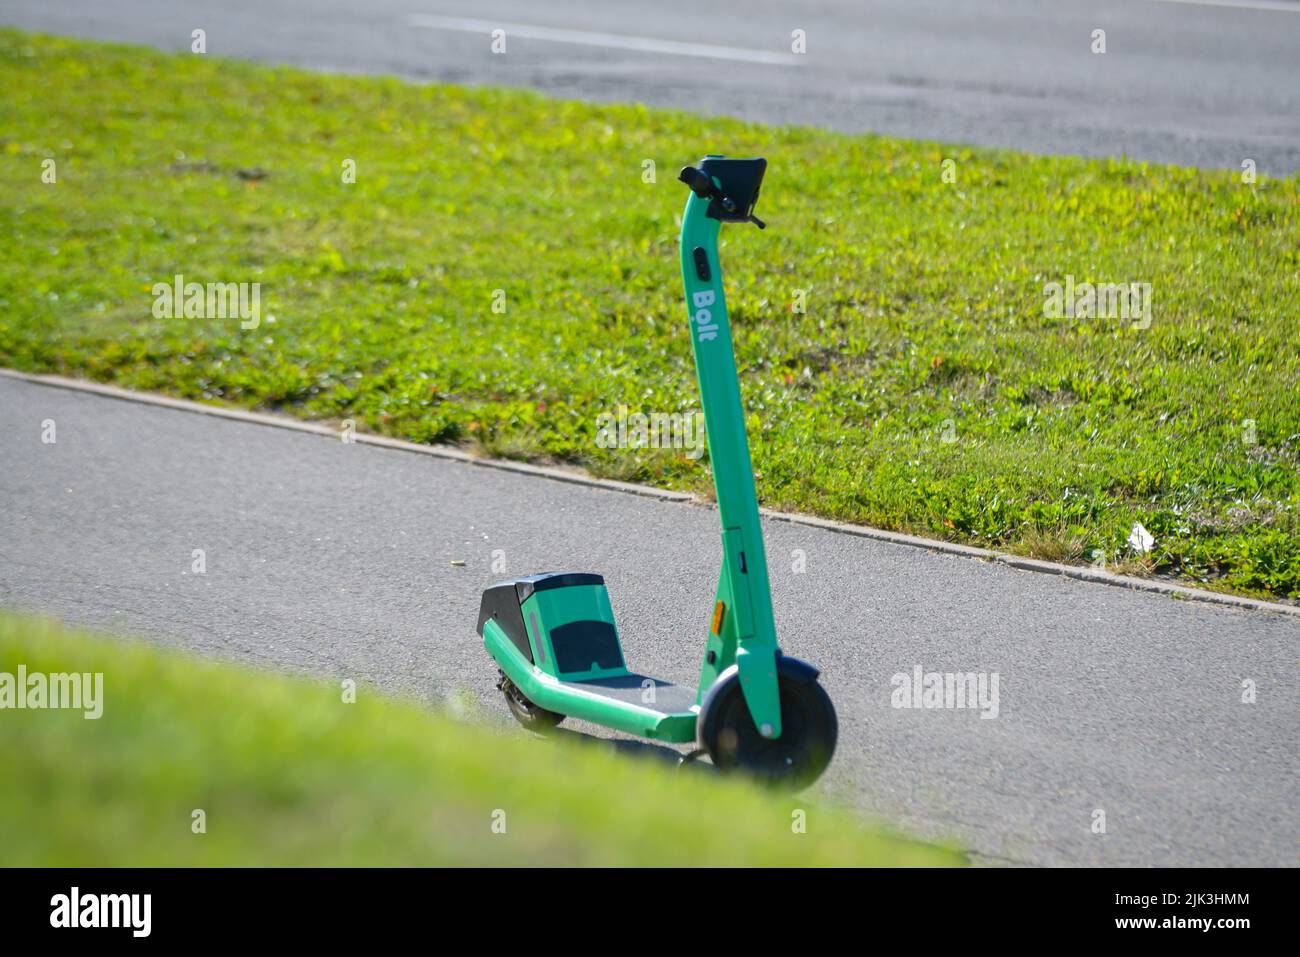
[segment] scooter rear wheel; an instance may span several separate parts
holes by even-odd
[[[776,739],[764,738],[756,727],[744,698],[738,675],[733,673],[712,698],[707,713],[700,715],[699,741],[719,769],[740,771],[775,789],[798,791],[811,785],[829,765],[836,745],[838,729],[836,714],[829,697],[817,681],[778,673],[778,687],[781,703],[782,734]]]
[[[553,729],[564,720],[565,715],[542,708],[526,697],[520,690],[503,672],[499,672],[498,688],[502,691],[508,706],[515,719],[524,727],[535,732],[544,733]]]

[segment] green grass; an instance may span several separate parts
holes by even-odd
[[[0,866],[523,865],[949,866],[964,863],[961,853],[870,828],[841,810],[763,793],[740,781],[615,756],[604,749],[498,733],[359,688],[355,704],[343,703],[341,688],[163,653],[147,645],[79,634],[52,623],[0,613],[0,673],[103,673],[103,716],[93,721],[72,710],[0,710]],[[796,808],[805,811],[805,833],[791,830]],[[206,833],[193,833],[194,810],[204,811]],[[496,812],[504,812],[505,833],[493,833]]]
[[[1129,162],[1051,158],[709,119],[641,107],[560,102],[524,92],[410,85],[396,80],[329,76],[0,31],[0,95],[6,107],[0,158],[0,362],[20,369],[66,373],[194,398],[338,420],[416,441],[465,443],[500,454],[581,464],[600,474],[698,491],[708,488],[707,462],[666,451],[635,453],[596,447],[596,416],[624,404],[636,411],[690,411],[697,403],[678,274],[676,217],[685,199],[674,170],[708,151],[766,155],[771,163],[760,211],[771,229],[727,227],[723,254],[761,498],[766,505],[1046,557],[1106,561],[1232,591],[1300,597],[1300,183]],[[233,320],[153,319],[151,286],[179,273],[196,282],[262,282],[263,325],[248,331]],[[1043,285],[1067,278],[1151,283],[1152,325],[1046,318]],[[1135,520],[1155,534],[1155,552],[1139,559],[1123,544]],[[40,182],[44,159],[57,160],[58,184]],[[791,309],[796,289],[810,290],[805,313]],[[356,160],[356,184],[341,182],[344,160]],[[955,159],[956,183],[941,180],[943,158]],[[642,182],[643,160],[657,163],[657,183]],[[492,311],[495,289],[505,290],[506,312]]]

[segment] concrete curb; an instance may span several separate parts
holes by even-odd
[[[1072,566],[858,525],[848,524],[814,516],[760,509],[761,514],[769,519],[951,555],[999,563],[1022,570],[1200,602],[1300,618],[1300,605],[1289,605],[1192,588],[1165,581],[1118,575],[1092,566]],[[240,422],[309,433],[338,440],[339,429],[319,423],[185,400],[62,376],[31,374],[0,367],[0,377],[191,413],[208,415]],[[449,446],[423,445],[389,437],[357,432],[355,443],[437,457],[465,464],[673,502],[713,506],[691,494],[595,477],[579,471],[480,457]]]

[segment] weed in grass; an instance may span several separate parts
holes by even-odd
[[[1031,526],[1022,529],[1015,542],[1014,549],[1015,553],[1042,560],[1066,564],[1080,563],[1089,557],[1087,547],[1089,536],[1082,530],[1062,527],[1044,528]]]

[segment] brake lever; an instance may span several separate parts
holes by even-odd
[[[717,199],[723,207],[729,213],[734,213],[736,210],[736,202],[731,197],[723,195],[715,186],[711,192],[711,197]],[[747,218],[748,221],[753,223],[761,229],[765,229],[767,224],[751,213]]]

